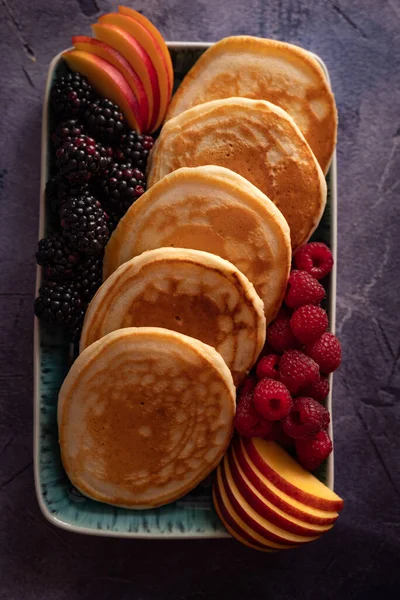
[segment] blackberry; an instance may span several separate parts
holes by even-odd
[[[90,195],[90,188],[88,184],[77,183],[71,182],[64,178],[60,177],[58,183],[57,191],[57,195],[59,210],[60,212],[65,202],[72,196],[81,196]]]
[[[114,162],[102,171],[97,186],[99,195],[105,202],[106,207],[111,209],[110,213],[116,212],[122,217],[135,200],[141,196],[145,190],[145,177],[143,173],[129,163],[125,164],[120,164]]]
[[[119,146],[115,152],[116,159],[122,163],[131,163],[133,168],[137,168],[143,172],[145,172],[149,153],[154,144],[154,138],[149,135],[143,135],[136,133],[133,129],[126,134],[124,134],[121,138]]]
[[[96,175],[99,170],[105,168],[109,161],[107,154],[107,150],[97,143],[93,139],[86,136],[82,136],[64,144],[56,151],[57,161],[57,166],[61,174],[72,182],[79,183],[77,182],[85,183]]]
[[[55,214],[59,215],[60,210],[65,201],[71,196],[78,195],[84,195],[89,193],[89,185],[84,183],[77,183],[71,182],[59,175],[50,178],[46,184],[45,195],[46,201],[48,205]]]
[[[63,122],[58,125],[52,135],[51,139],[56,149],[60,147],[67,142],[72,142],[73,139],[83,136],[85,132],[85,126],[76,119],[70,119]]]
[[[70,248],[74,250],[88,254],[100,253],[108,241],[109,236],[109,232],[104,212],[99,202],[91,195],[88,193],[69,197],[69,198],[63,205],[61,211],[61,225],[63,229],[63,235],[66,239]]]
[[[83,262],[78,265],[75,282],[81,298],[85,305],[89,303],[96,292],[102,283],[103,254],[97,255],[88,256]]]
[[[38,248],[36,255],[36,259],[38,264],[44,267],[44,273],[48,279],[58,280],[69,279],[73,274],[75,268],[79,261],[78,254],[70,249],[65,239],[61,234],[57,233],[39,241]]]
[[[119,107],[108,99],[103,98],[95,100],[89,104],[84,113],[84,120],[91,134],[100,140],[108,142],[114,142],[127,130],[127,124]]]
[[[48,281],[40,287],[39,294],[35,301],[34,308],[34,312],[38,318],[52,324],[58,324],[73,329],[83,318],[83,313],[82,302],[77,287],[71,282],[63,283],[59,283],[52,281]]]
[[[95,93],[92,87],[89,83],[86,77],[75,71],[61,77],[54,85],[51,91],[51,99],[54,110],[59,115],[66,117],[72,117],[84,111],[88,105],[95,97]]]
[[[117,211],[117,210],[110,206],[107,206],[105,211],[106,219],[110,234],[111,235],[116,228],[120,220],[122,215],[120,215]]]

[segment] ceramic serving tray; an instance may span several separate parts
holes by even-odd
[[[211,493],[212,477],[208,478],[183,499],[158,509],[146,510],[129,510],[100,503],[82,496],[72,485],[68,479],[61,463],[57,427],[57,400],[60,387],[73,359],[73,352],[67,339],[60,333],[35,319],[34,356],[34,456],[36,493],[40,507],[45,517],[53,524],[64,529],[80,533],[120,537],[153,538],[216,538],[229,537],[219,520],[212,506]],[[313,239],[327,243],[333,252],[335,264],[328,281],[326,306],[329,316],[331,331],[335,330],[336,272],[336,217],[337,203],[336,158],[335,154],[327,176],[328,196],[325,212]],[[50,172],[51,146],[49,135],[52,130],[51,113],[49,109],[49,95],[53,79],[66,68],[60,53],[52,61],[49,68],[45,94],[43,113],[39,239],[51,232],[53,227],[51,209],[46,205],[45,186]],[[174,66],[176,87],[180,83],[186,73],[210,44],[202,43],[170,42],[169,46]],[[316,474],[328,487],[333,488],[333,453]],[[42,274],[39,266],[37,273],[37,290],[41,283]],[[327,400],[327,407],[332,411],[332,391]],[[317,57],[319,61],[328,77],[327,69],[322,61]]]

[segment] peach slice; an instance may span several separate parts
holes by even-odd
[[[158,46],[154,37],[149,33],[147,29],[136,20],[128,16],[118,13],[109,13],[99,18],[99,24],[109,24],[119,27],[124,30],[135,39],[143,48],[152,62],[158,78],[159,112],[154,128],[157,129],[164,119],[171,94],[167,70],[164,60],[164,57]]]
[[[217,486],[213,486],[212,496],[214,507],[219,518],[230,535],[243,544],[250,548],[264,552],[273,552],[273,550],[258,544],[252,541],[252,538],[248,537],[246,532],[240,529],[234,521],[230,518],[229,514],[226,514],[223,507],[220,503],[221,497]]]
[[[91,26],[95,36],[99,40],[109,45],[119,52],[129,63],[138,75],[144,86],[148,100],[149,108],[149,120],[147,126],[147,131],[153,131],[155,122],[159,112],[159,102],[158,81],[157,74],[151,61],[147,54],[139,43],[130,35],[125,31],[115,26],[97,23]]]
[[[132,90],[123,75],[111,64],[98,56],[88,52],[74,50],[63,53],[63,57],[66,61],[68,65],[73,71],[77,71],[86,76],[99,94],[108,98],[119,105],[124,115],[131,127],[137,131],[140,130],[138,119],[137,106],[137,100]]]
[[[258,545],[275,550],[285,549],[289,549],[293,547],[291,545],[279,544],[261,535],[250,527],[247,521],[244,521],[234,508],[229,497],[228,496],[226,488],[222,479],[220,465],[217,470],[217,478],[214,487],[221,511],[225,519],[233,530],[236,531],[250,543]]]
[[[323,511],[306,505],[292,498],[277,488],[257,469],[248,456],[239,438],[235,438],[232,445],[235,457],[243,472],[247,478],[262,496],[286,513],[308,524],[317,525],[326,525],[333,524],[338,517],[338,512],[333,512]]]
[[[107,44],[96,39],[85,36],[73,36],[72,42],[76,50],[82,50],[96,55],[107,61],[120,71],[130,86],[134,94],[137,101],[137,112],[139,115],[140,132],[146,129],[149,117],[148,102],[147,96],[143,85],[137,74],[125,58],[118,52]]]
[[[248,503],[258,514],[279,527],[288,531],[288,532],[302,536],[307,536],[320,535],[333,527],[333,525],[316,525],[312,527],[303,521],[296,518],[292,517],[268,501],[249,481],[239,465],[231,447],[227,454],[228,464],[234,481],[239,491],[243,497]]]
[[[277,526],[254,510],[238,490],[236,483],[233,478],[226,455],[219,467],[227,496],[234,509],[244,522],[248,524],[251,529],[265,538],[278,544],[282,544],[293,547],[308,543],[318,538],[321,534],[310,536],[303,536],[291,533],[287,530]]]
[[[174,80],[174,75],[171,57],[167,46],[163,37],[159,31],[154,25],[153,23],[140,13],[131,8],[124,6],[118,6],[118,11],[122,14],[126,15],[134,19],[144,26],[155,39],[159,48],[163,54],[169,80],[171,93],[172,92]]]
[[[294,498],[305,504],[319,509],[331,511],[340,511],[343,506],[343,500],[314,476],[303,468],[280,447],[276,443],[259,438],[242,438],[243,445],[250,459],[255,465],[275,486]]]

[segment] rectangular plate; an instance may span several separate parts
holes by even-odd
[[[176,502],[157,509],[136,511],[119,508],[97,502],[82,496],[70,483],[62,466],[58,441],[57,416],[57,404],[58,392],[71,364],[71,351],[69,343],[62,335],[35,319],[34,360],[34,465],[36,493],[40,507],[45,517],[53,524],[64,529],[80,533],[121,537],[152,538],[216,538],[229,537],[215,513],[211,501],[211,476],[184,498]],[[326,242],[334,253],[335,265],[328,282],[326,308],[329,315],[331,332],[335,330],[336,272],[336,218],[337,204],[336,155],[334,155],[327,177],[328,193],[327,205],[322,220],[312,239]],[[50,171],[51,147],[49,137],[51,129],[51,115],[48,109],[50,88],[56,75],[65,68],[60,54],[54,58],[49,67],[43,110],[39,240],[52,231],[51,212],[45,201],[45,187]],[[206,43],[168,42],[172,56],[177,86],[198,58],[210,45]],[[333,489],[333,453],[326,464],[322,466],[316,476]],[[42,272],[38,266],[37,273],[37,291],[41,283]],[[327,406],[332,412],[332,391],[327,400]],[[315,57],[321,64],[328,78],[327,69],[319,57]]]

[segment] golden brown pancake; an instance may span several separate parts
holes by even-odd
[[[198,340],[162,328],[140,327],[114,331],[85,349],[75,361],[60,390],[58,409],[59,438],[63,465],[72,483],[84,494],[98,501],[134,509],[156,507],[173,501],[185,494],[211,472],[222,458],[231,438],[235,405],[235,389],[230,372],[222,358],[214,349]]]
[[[148,181],[149,188],[170,172],[182,167],[193,167],[213,164],[228,168],[246,178],[272,200],[282,213],[290,228],[293,251],[305,243],[318,225],[326,203],[326,183],[321,169],[309,146],[293,120],[285,111],[269,102],[244,98],[227,98],[195,106],[167,122],[163,128],[151,154]]]
[[[273,203],[258,189],[245,179],[225,168],[212,166],[193,168],[182,168],[162,179],[135,202],[118,224],[106,247],[103,270],[104,280],[123,263],[147,250],[163,247],[191,248],[215,254],[233,263],[252,283],[263,302],[267,324],[274,318],[280,306],[285,292],[291,259],[289,229],[283,216]]]
[[[146,252],[121,265],[104,283],[93,298],[86,313],[80,344],[81,351],[94,342],[112,331],[126,327],[150,326],[171,329],[200,340],[215,348],[224,359],[232,374],[236,386],[254,364],[264,345],[266,328],[263,303],[250,282],[234,265],[213,254],[189,249],[161,248]]]
[[[337,135],[337,114],[334,97],[321,66],[312,54],[297,46],[278,41],[247,36],[235,36],[223,39],[212,46],[201,56],[186,76],[172,99],[167,115],[167,120],[196,105],[213,100],[236,96],[270,101],[287,111],[295,121],[312,149],[322,169],[326,173],[335,147]]]

